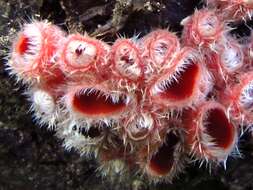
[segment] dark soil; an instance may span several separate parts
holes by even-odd
[[[195,8],[203,6],[196,0],[135,0],[131,6],[121,7],[121,0],[32,0],[0,0],[0,123],[0,190],[11,189],[33,190],[38,189],[44,190],[83,189],[107,189],[134,189],[181,190],[185,189],[190,190],[207,189],[225,190],[229,189],[236,190],[248,190],[253,189],[253,141],[250,135],[243,135],[240,146],[244,158],[228,159],[226,172],[222,167],[213,168],[211,172],[205,167],[199,168],[193,164],[172,184],[164,184],[150,185],[138,178],[122,183],[111,184],[107,180],[97,176],[96,171],[96,163],[92,160],[86,160],[73,151],[68,152],[63,149],[60,141],[54,136],[54,132],[41,128],[33,121],[32,116],[28,111],[30,106],[22,92],[25,87],[15,83],[15,78],[10,78],[5,69],[6,58],[10,46],[10,42],[19,28],[19,24],[32,19],[46,19],[60,26],[65,30],[82,32],[86,31],[107,41],[114,41],[118,34],[128,36],[139,34],[141,36],[156,28],[168,28],[180,35],[181,28],[180,21],[193,12]],[[240,24],[234,32],[240,35],[249,35],[249,30],[245,24]],[[109,26],[104,28],[100,26]]]

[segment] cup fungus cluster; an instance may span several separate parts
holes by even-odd
[[[40,124],[56,131],[56,136],[62,139],[67,150],[73,148],[84,156],[94,156],[100,165],[100,172],[104,175],[112,176],[134,172],[138,172],[151,181],[170,181],[181,172],[190,157],[198,161],[213,164],[225,164],[228,156],[237,154],[238,133],[242,128],[249,127],[253,122],[253,77],[252,38],[246,43],[242,43],[230,34],[228,15],[233,15],[236,21],[245,19],[252,11],[252,1],[229,1],[207,0],[207,8],[198,10],[181,22],[184,27],[181,38],[166,30],[158,29],[139,39],[134,38],[128,39],[120,38],[112,45],[91,37],[87,34],[67,34],[56,26],[47,22],[37,21],[24,25],[14,41],[8,63],[8,70],[16,77],[17,81],[22,81],[27,87],[27,95],[36,119]]]

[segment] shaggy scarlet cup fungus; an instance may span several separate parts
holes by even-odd
[[[72,120],[64,120],[57,125],[58,129],[56,135],[60,138],[64,140],[63,142],[63,146],[68,150],[75,149],[79,153],[84,156],[90,157],[93,156],[97,157],[99,151],[102,146],[105,139],[110,137],[110,134],[108,134],[108,127],[102,124],[98,123],[93,123],[92,126],[85,123],[78,123]]]
[[[118,78],[119,79],[125,79],[131,82],[132,81],[138,81],[142,79],[144,74],[142,59],[140,56],[140,54],[139,50],[134,42],[128,39],[118,39],[114,44],[111,49],[110,63],[112,68],[112,73],[114,73]]]
[[[130,115],[130,117],[124,118],[123,118],[121,122],[122,124],[127,137],[125,138],[129,137],[131,140],[136,141],[147,140],[147,139],[150,135],[153,136],[155,132],[155,130],[157,130],[158,125],[155,117],[153,114],[146,112],[142,112],[135,115]]]
[[[183,170],[185,160],[184,155],[184,150],[183,143],[184,141],[179,131],[175,131],[172,129],[173,130],[168,130],[168,132],[162,135],[162,143],[156,143],[156,145],[151,145],[150,152],[150,157],[145,165],[145,172],[152,181],[170,181],[176,176]]]
[[[81,112],[88,115],[96,115],[96,116],[100,115],[104,115],[111,114],[115,112],[117,112],[123,109],[126,105],[125,101],[126,97],[117,95],[113,95],[109,94],[107,98],[105,95],[101,95],[99,94],[104,93],[99,90],[95,89],[85,89],[88,91],[81,93],[76,93],[73,98],[73,107],[80,112]]]
[[[117,118],[131,109],[134,108],[134,98],[132,95],[119,91],[114,91],[107,88],[107,84],[105,81],[103,84],[97,85],[88,85],[84,83],[80,85],[70,85],[64,97],[64,103],[71,114],[75,115],[75,117],[80,118],[86,118],[87,120],[92,119],[96,120],[97,119],[108,119]]]
[[[225,30],[225,25],[224,23],[214,10],[203,9],[201,10],[196,10],[193,15],[188,17],[184,19],[181,23],[184,27],[182,38],[183,44],[189,46],[197,47],[199,46],[203,46],[209,48],[215,48],[213,47],[216,42],[220,40]]]
[[[174,53],[180,50],[180,43],[178,37],[174,34],[165,30],[158,29],[150,33],[144,37],[140,40],[140,47],[142,52],[142,56],[145,64],[146,72],[150,72],[150,74],[153,74],[153,72],[159,72],[161,68],[167,64],[169,60],[173,57]]]
[[[229,114],[231,115],[231,119],[233,119],[236,123],[242,127],[246,126],[247,127],[251,125],[252,125],[253,119],[252,113],[253,111],[253,72],[248,72],[250,73],[244,74],[241,76],[240,81],[230,88],[226,90],[226,92],[222,98],[223,105],[224,104],[226,104],[229,108]]]
[[[162,73],[159,77],[151,86],[149,92],[154,102],[165,106],[179,108],[190,106],[199,102],[204,97],[207,92],[201,90],[208,89],[211,84],[211,79],[203,63],[200,55],[195,50],[191,48],[185,47],[181,51],[177,53],[168,65],[164,69]]]
[[[236,41],[230,37],[228,37],[224,39],[224,43],[223,41],[222,44],[220,48],[218,48],[220,56],[220,64],[225,73],[232,73],[237,71],[241,68],[242,68],[244,61],[244,56],[241,45]]]
[[[216,8],[218,11],[221,16],[222,14],[223,19],[239,21],[244,20],[250,19],[252,18],[253,10],[253,1],[251,0],[206,0],[208,6],[209,6],[212,8]]]
[[[45,22],[35,22],[30,24],[25,24],[23,30],[19,33],[17,38],[13,45],[11,57],[8,63],[12,74],[16,74],[18,82],[20,80],[26,83],[38,83],[42,82],[46,83],[47,81],[56,80],[62,79],[62,73],[58,67],[56,63],[58,58],[57,54],[59,46],[59,42],[65,37],[65,33],[59,28],[49,23]]]
[[[229,120],[226,113],[225,107],[218,103],[213,101],[209,101],[198,107],[196,110],[187,111],[185,118],[184,125],[187,132],[186,140],[193,154],[197,159],[218,162],[226,162],[227,158],[232,152],[236,145],[237,141],[237,130],[235,126]]]
[[[74,34],[76,35],[71,35],[67,38],[65,43],[63,44],[63,48],[61,52],[60,61],[60,66],[63,71],[66,75],[68,77],[72,80],[80,80],[86,76],[89,78],[89,75],[96,75],[98,78],[100,75],[102,81],[103,74],[99,73],[106,70],[104,70],[107,63],[108,55],[110,48],[107,44],[101,41],[91,38],[87,35],[83,36],[79,34]],[[86,73],[84,76],[84,72]]]
[[[26,93],[31,103],[31,109],[34,113],[35,120],[38,121],[40,125],[48,125],[49,129],[55,127],[57,122],[63,117],[63,113],[61,113],[61,109],[59,104],[57,104],[56,99],[57,99],[53,94],[46,90],[41,88],[32,88]]]

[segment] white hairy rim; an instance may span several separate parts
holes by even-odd
[[[202,36],[206,36],[207,37],[212,36],[216,34],[218,29],[221,27],[219,27],[220,21],[219,23],[218,17],[213,14],[207,13],[208,15],[204,17],[200,18],[199,17],[199,21],[198,26],[197,25],[199,31]]]
[[[240,96],[239,101],[240,105],[244,108],[247,109],[253,109],[253,81],[249,81],[251,82],[247,84],[243,89]]]
[[[232,72],[240,68],[243,64],[243,54],[240,48],[239,47],[228,44],[227,44],[221,54],[221,62],[223,66],[228,72]]]
[[[39,113],[41,115],[49,115],[54,113],[56,106],[54,98],[47,92],[43,90],[36,90],[33,95],[32,100],[33,100],[33,104],[35,112]]]

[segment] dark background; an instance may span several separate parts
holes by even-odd
[[[118,34],[129,37],[137,34],[141,36],[156,28],[168,28],[180,36],[181,27],[180,20],[193,13],[194,9],[203,5],[197,0],[134,0],[134,3],[130,0],[42,0],[16,0],[0,0],[0,190],[10,189],[25,190],[33,190],[37,189],[50,190],[94,189],[101,190],[108,189],[163,190],[184,190],[212,189],[221,190],[253,190],[253,140],[249,133],[242,136],[239,146],[242,153],[242,158],[229,158],[226,171],[221,167],[214,167],[211,172],[205,167],[199,168],[197,164],[187,167],[185,173],[180,175],[172,184],[164,184],[150,185],[138,178],[131,180],[126,179],[123,183],[110,184],[106,179],[99,177],[96,173],[96,161],[82,159],[75,151],[67,152],[62,148],[61,141],[54,136],[54,132],[41,128],[33,121],[32,116],[28,111],[29,105],[22,93],[24,89],[22,85],[16,84],[14,79],[9,77],[5,69],[5,65],[11,42],[21,24],[32,19],[46,19],[60,26],[65,30],[82,32],[84,31],[103,39],[108,42],[112,42],[116,39]],[[250,29],[245,25],[252,26],[251,22],[234,25],[233,33],[240,37],[249,35]]]

